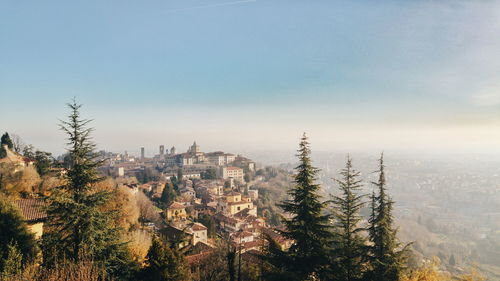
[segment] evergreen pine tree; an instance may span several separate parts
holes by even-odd
[[[189,269],[181,253],[176,248],[175,244],[169,245],[156,236],[153,239],[151,246],[146,257],[146,265],[143,271],[143,275],[141,280],[162,281],[185,281],[189,280]]]
[[[10,242],[7,246],[7,255],[5,259],[3,260],[2,265],[3,263],[2,275],[6,277],[8,276],[12,276],[18,274],[22,271],[23,263],[23,256],[19,249],[18,250],[17,243]]]
[[[2,135],[1,140],[1,145],[4,146],[2,145],[7,145],[9,149],[13,149],[13,144],[12,140],[7,132],[6,132]]]
[[[231,245],[228,242],[228,249],[226,254],[228,271],[229,279],[229,281],[236,281],[236,263],[235,265],[236,257],[236,248]]]
[[[2,136],[0,140],[0,158],[4,158],[7,154],[7,152],[5,151],[3,146],[6,145],[9,149],[13,149],[13,143],[8,133],[6,131]]]
[[[76,263],[90,259],[96,262],[103,262],[110,273],[123,274],[122,268],[128,261],[128,254],[123,243],[119,241],[120,237],[116,219],[118,211],[102,211],[103,207],[107,204],[114,194],[111,190],[98,191],[95,185],[103,179],[97,175],[97,169],[103,162],[96,160],[95,145],[91,139],[92,128],[87,127],[90,121],[80,118],[80,105],[74,101],[68,105],[71,110],[68,121],[62,121],[61,128],[68,136],[68,144],[69,166],[66,172],[66,185],[54,189],[48,199],[48,223],[43,237],[44,261],[49,266],[54,264],[59,260],[67,259]]]
[[[177,196],[176,191],[175,193],[174,187],[171,181],[169,181],[165,184],[161,197],[161,202],[164,207],[168,207],[172,202],[174,202]]]
[[[405,267],[408,245],[404,246],[401,250],[401,245],[397,238],[397,229],[394,228],[393,216],[392,212],[394,203],[387,193],[383,153],[379,160],[378,181],[373,183],[378,189],[378,196],[373,196],[372,203],[372,212],[373,216],[370,221],[371,227],[369,234],[370,241],[372,242],[371,251],[371,270],[368,276],[368,280],[381,280],[394,281],[399,280]]]
[[[359,226],[361,219],[360,210],[365,204],[362,200],[364,196],[358,194],[361,187],[361,181],[359,178],[360,173],[352,168],[352,161],[349,156],[345,167],[341,172],[341,178],[335,180],[338,184],[340,188],[340,195],[333,197],[332,202],[333,206],[334,228],[334,237],[332,249],[332,275],[331,280],[347,281],[362,280],[365,271],[366,257],[366,238],[360,233],[366,229]]]
[[[369,225],[368,230],[368,236],[370,241],[374,241],[375,238],[376,224],[375,224],[377,219],[376,210],[377,203],[376,202],[376,197],[375,190],[372,190],[372,194],[370,196],[370,216],[368,220]]]
[[[295,186],[288,193],[290,198],[282,202],[280,206],[289,216],[289,218],[283,218],[283,223],[286,229],[280,232],[284,237],[294,241],[291,247],[285,253],[279,253],[276,247],[270,250],[276,252],[270,255],[278,258],[269,260],[272,264],[279,265],[283,273],[293,280],[304,280],[313,274],[322,273],[327,263],[327,254],[326,245],[331,236],[329,223],[329,216],[324,214],[326,203],[320,201],[320,196],[318,192],[321,186],[315,183],[318,170],[312,166],[310,155],[311,153],[307,137],[304,134],[301,140],[298,152],[299,164],[296,168],[296,174],[294,177]]]

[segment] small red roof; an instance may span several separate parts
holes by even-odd
[[[227,170],[244,170],[238,167],[235,167],[232,166],[224,168]]]
[[[212,252],[202,252],[202,253],[191,255],[186,256],[186,259],[189,265],[191,265],[201,263],[208,259],[211,256]]]
[[[170,209],[183,209],[186,207],[180,203],[176,202],[174,202],[167,208]]]
[[[194,223],[191,227],[192,230],[195,231],[207,230],[207,228],[203,225],[199,223]]]
[[[47,218],[47,215],[44,209],[46,205],[45,202],[39,199],[21,199],[16,201],[15,202],[17,206],[20,210],[21,210],[22,214],[26,221],[31,222],[33,222],[43,220]]]
[[[242,194],[238,192],[237,192],[233,190],[234,191],[230,191],[230,192],[225,195],[227,196],[238,196]]]

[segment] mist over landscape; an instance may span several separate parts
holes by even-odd
[[[0,0],[0,281],[84,281],[440,281],[500,281],[500,10],[500,1],[430,0],[415,1],[271,0],[20,1]]]

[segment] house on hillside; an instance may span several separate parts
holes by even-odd
[[[6,153],[5,157],[1,158],[0,160],[0,164],[10,164],[14,166],[14,168],[13,172],[16,173],[16,172],[24,170],[26,167],[34,165],[34,161],[26,157],[24,157],[17,153],[11,150],[8,146],[8,145],[4,144],[2,147],[3,149]]]
[[[200,223],[194,223],[189,227],[187,228],[187,232],[193,235],[192,238],[192,245],[196,245],[200,242],[207,244],[208,242],[207,227]]]
[[[178,227],[170,225],[160,230],[160,234],[164,235],[167,240],[171,241],[175,241],[179,244],[179,248],[183,248],[189,246],[195,246],[199,243],[208,244],[207,228],[203,224],[197,223],[192,223],[191,225],[187,225],[183,227]]]
[[[168,221],[179,221],[187,219],[187,215],[186,210],[184,205],[178,202],[173,202],[166,210],[166,217]]]
[[[43,227],[45,220],[46,222],[47,216],[45,209],[46,205],[44,201],[39,199],[21,199],[14,202],[18,208],[19,208],[25,221],[27,224],[30,231],[35,234],[36,239],[40,239],[43,234]]]
[[[217,203],[217,211],[226,214],[233,215],[247,208],[250,214],[256,216],[257,214],[257,207],[253,205],[253,203],[250,198],[246,196],[242,196],[240,193],[232,191],[219,199]]]

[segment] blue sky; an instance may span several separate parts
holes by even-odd
[[[307,131],[318,149],[370,150],[453,149],[476,151],[500,150],[500,1],[333,1],[277,0],[233,1],[229,0],[135,1],[0,1],[0,94],[2,102],[0,129],[18,134],[27,142],[56,153],[62,151],[64,143],[56,121],[66,114],[64,103],[75,97],[84,104],[84,114],[94,119],[96,141],[104,149],[135,152],[143,145],[152,154],[159,144],[174,145],[184,150],[195,138],[206,149],[254,150],[263,149],[294,149],[301,132]]]

